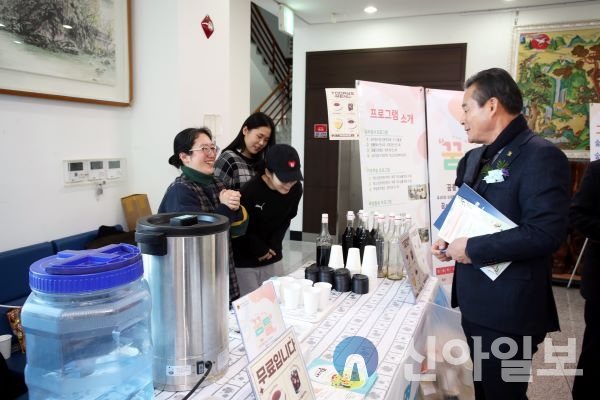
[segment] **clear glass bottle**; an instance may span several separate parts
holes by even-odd
[[[344,231],[341,237],[340,241],[342,246],[343,254],[343,259],[344,265],[346,265],[348,249],[354,246],[354,239],[355,235],[354,224],[354,220],[355,216],[353,211],[347,211],[346,218],[347,223]]]
[[[394,220],[396,214],[392,212],[389,214],[385,224],[385,233],[384,235],[388,241],[393,232]]]
[[[402,226],[401,233],[402,234],[409,232],[411,227],[412,227],[412,218],[410,214],[405,214],[404,218],[402,222]]]
[[[394,221],[393,234],[389,240],[388,261],[388,265],[387,278],[391,280],[401,280],[404,276],[404,262],[400,248],[400,244],[402,217],[401,215],[396,215]]]
[[[374,235],[378,267],[378,278],[385,278],[387,275],[387,266],[384,253],[385,249],[385,245],[384,228],[385,218],[383,214],[377,216],[376,223],[374,227]]]
[[[321,232],[318,236],[316,240],[316,258],[317,266],[328,266],[330,254],[331,254],[331,247],[333,243],[332,237],[329,232],[328,227],[328,214],[323,212],[321,219]]]

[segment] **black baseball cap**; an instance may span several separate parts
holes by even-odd
[[[300,160],[297,151],[292,146],[285,144],[276,144],[268,149],[265,158],[266,168],[273,172],[281,182],[287,182],[303,180],[303,176],[300,169]]]

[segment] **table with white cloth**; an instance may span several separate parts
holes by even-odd
[[[365,398],[374,399],[414,399],[418,388],[418,379],[410,380],[411,374],[419,374],[420,362],[410,355],[412,346],[418,354],[424,354],[424,341],[418,337],[423,334],[423,320],[428,307],[427,303],[435,300],[440,291],[438,279],[433,277],[428,279],[417,299],[414,295],[406,278],[401,280],[377,279],[377,287],[364,296],[350,292],[340,293],[332,290],[330,297],[330,304],[325,313],[315,320],[304,320],[288,315],[282,310],[286,325],[293,326],[297,337],[301,343],[304,360],[307,364],[316,358],[331,360],[336,346],[343,339],[350,336],[361,336],[367,338],[376,346],[379,357],[379,363],[376,371],[379,377]],[[234,400],[255,399],[246,369],[248,362],[241,337],[237,329],[237,322],[232,314],[230,320],[229,341],[230,357],[229,368],[224,376],[218,380],[196,390],[190,399],[209,399]],[[155,390],[155,400],[181,400],[188,392],[171,392]],[[304,278],[304,269],[312,263],[308,262],[289,275],[299,278]]]

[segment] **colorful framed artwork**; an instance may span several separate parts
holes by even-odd
[[[550,25],[518,26],[514,28],[513,64],[513,74],[523,94],[524,100],[524,113],[532,130],[554,143],[566,153],[569,158],[589,158],[589,104],[600,102],[600,20]]]
[[[131,77],[130,0],[109,0],[97,1],[87,0],[57,1],[37,0],[0,0],[0,93],[25,96],[121,106],[129,106],[132,98]]]

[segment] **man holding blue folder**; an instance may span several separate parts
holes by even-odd
[[[560,329],[552,289],[552,256],[567,236],[567,216],[570,198],[570,177],[568,161],[564,153],[551,143],[531,132],[521,111],[523,106],[522,95],[516,83],[504,69],[494,68],[479,72],[466,81],[462,107],[464,111],[462,122],[470,142],[484,145],[466,153],[457,168],[456,186],[467,184],[517,226],[494,233],[470,237],[460,237],[449,243],[440,240],[432,245],[432,253],[442,261],[456,260],[452,291],[452,307],[459,307],[462,315],[462,324],[474,364],[475,399],[526,399],[532,357],[547,333]],[[481,268],[503,262],[511,263],[494,281],[482,272]]]

